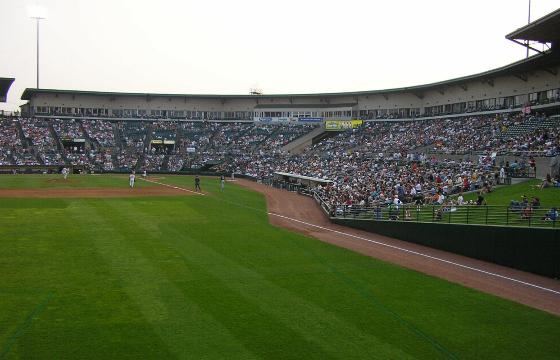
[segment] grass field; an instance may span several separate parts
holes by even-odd
[[[497,188],[490,193],[484,195],[486,202],[490,205],[508,206],[511,200],[521,201],[523,195],[527,196],[529,200],[533,197],[539,198],[543,207],[549,208],[553,206],[560,206],[560,188],[549,187],[541,190],[539,187],[542,181],[537,179],[532,179],[532,180],[509,186],[504,186]],[[465,200],[476,200],[478,194],[474,193],[471,193],[464,196]]]
[[[217,179],[203,178],[202,187],[210,196],[78,199],[0,199],[0,359],[150,358],[235,359],[432,359],[436,358],[507,359],[557,359],[560,352],[560,318],[531,308],[383,262],[269,225],[264,198],[259,194],[228,184],[225,192],[219,193]],[[0,176],[0,188],[63,187],[46,176]],[[108,187],[127,186],[127,178],[108,176],[84,176],[68,187]],[[193,188],[193,180],[189,177],[168,177],[162,182]]]
[[[72,175],[65,181],[60,174],[38,174],[36,175],[4,175],[0,176],[0,189],[69,189],[92,188],[126,188],[129,186],[128,179],[128,175]],[[151,182],[137,181],[135,187],[148,187],[155,186]]]

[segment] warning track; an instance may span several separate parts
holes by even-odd
[[[239,180],[238,184],[264,194],[266,196],[270,222],[274,225],[304,234],[335,245],[350,249],[357,252],[472,288],[555,314],[560,316],[560,282],[556,280],[482,261],[368,232],[342,226],[331,223],[313,199],[246,180]]]

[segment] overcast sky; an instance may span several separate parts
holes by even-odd
[[[0,109],[14,110],[22,103],[19,99],[25,87],[35,87],[35,23],[29,16],[29,6],[38,4],[47,9],[47,19],[41,22],[41,88],[164,93],[218,93],[245,94],[256,85],[266,93],[296,93],[370,90],[423,84],[471,74],[502,66],[525,57],[525,49],[503,38],[507,34],[527,23],[528,0],[472,0],[466,1],[406,0],[284,0],[280,1],[244,0],[0,0],[0,77],[16,77],[6,104],[0,104]],[[560,7],[560,0],[532,0],[532,20],[536,19]]]

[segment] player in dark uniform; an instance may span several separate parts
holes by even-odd
[[[198,175],[196,176],[195,177],[195,190],[197,191],[201,191],[200,183],[200,179]]]

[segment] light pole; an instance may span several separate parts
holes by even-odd
[[[46,19],[46,14],[45,9],[39,6],[31,6],[28,10],[30,17],[31,18],[36,20],[36,88],[39,89],[39,77],[40,73],[39,66],[40,62],[39,61],[40,50],[39,46],[40,34],[40,20]]]
[[[531,0],[529,0],[528,5],[528,24],[530,24],[531,18]],[[530,57],[529,56],[529,40],[527,40],[526,58]]]

